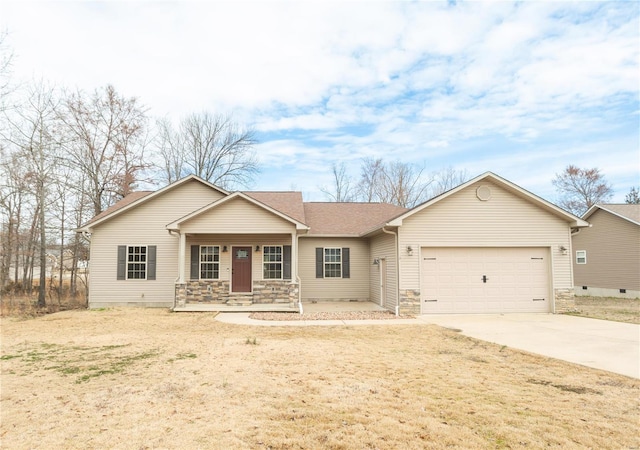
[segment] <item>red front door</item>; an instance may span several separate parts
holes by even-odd
[[[232,247],[232,292],[251,292],[252,288],[252,265],[251,261],[252,249],[251,247]]]

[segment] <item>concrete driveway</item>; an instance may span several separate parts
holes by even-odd
[[[418,320],[454,329],[460,329],[462,334],[509,347],[616,373],[640,379],[640,325],[630,324],[564,315],[546,314],[488,314],[486,315],[421,315]]]

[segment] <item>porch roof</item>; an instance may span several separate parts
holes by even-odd
[[[274,215],[279,217],[294,224],[297,230],[308,230],[309,228],[306,224],[291,217],[283,212],[268,205],[257,199],[242,192],[235,192],[195,211],[173,222],[169,223],[166,227],[167,229],[176,231],[180,229],[180,225],[192,219],[238,198],[243,199],[252,204],[269,212]]]

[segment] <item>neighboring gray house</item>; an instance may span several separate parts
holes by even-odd
[[[294,311],[313,301],[371,301],[399,314],[511,312],[560,312],[574,307],[571,256],[571,232],[589,224],[489,171],[411,210],[381,203],[304,203],[300,192],[228,192],[191,175],[157,191],[132,194],[90,221],[79,230],[91,241],[89,306],[93,308],[126,305],[171,307],[176,310],[239,309],[249,311],[257,306]]]
[[[572,236],[574,253],[573,264],[576,295],[634,298],[640,297],[640,204],[596,204],[584,214],[583,219],[589,221],[590,228],[581,229]]]

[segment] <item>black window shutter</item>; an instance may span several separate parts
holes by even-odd
[[[323,252],[323,248],[316,248],[316,278],[323,278],[324,271],[323,270],[324,261]]]
[[[350,249],[348,248],[342,248],[342,278],[350,278]]]
[[[123,245],[118,246],[117,253],[117,280],[126,280],[126,255],[127,247]]]
[[[289,245],[285,245],[283,248],[283,279],[292,279],[291,272],[291,265],[292,247]]]
[[[154,245],[152,246],[148,246],[147,259],[147,280],[156,280],[156,248],[158,248]]]
[[[190,273],[190,278],[193,280],[199,279],[199,245],[191,245]]]

